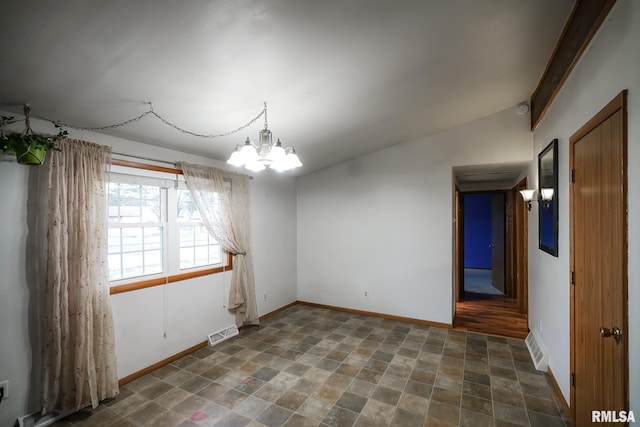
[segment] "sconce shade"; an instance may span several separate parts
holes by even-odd
[[[527,189],[525,190],[521,190],[519,191],[523,198],[525,202],[530,202],[535,199],[536,191],[535,189]]]
[[[553,198],[554,193],[554,189],[552,188],[542,188],[541,191],[541,199],[544,201],[551,201]]]

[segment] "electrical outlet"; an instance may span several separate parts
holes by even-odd
[[[368,294],[368,292],[366,289],[364,292],[364,296],[366,297],[370,296]]]
[[[267,295],[266,291],[263,295],[263,300],[266,301],[267,301]]]
[[[3,396],[2,400],[4,400],[9,398],[9,381],[7,380],[0,382],[0,388],[3,389]]]

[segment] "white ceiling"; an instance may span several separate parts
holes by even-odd
[[[264,100],[269,106],[269,127],[285,146],[294,145],[305,166],[297,173],[305,174],[420,136],[429,135],[516,105],[531,96],[572,7],[573,0],[141,0],[112,1],[82,0],[71,1],[3,0],[0,6],[0,83],[0,109],[20,114],[22,104],[29,101],[35,114],[81,126],[101,126],[120,122],[146,111],[150,100],[156,112],[183,128],[200,133],[212,134],[228,132],[248,122],[260,112]],[[149,116],[141,121],[103,133],[223,160],[248,136],[255,140],[262,121],[232,136],[207,140],[181,134]]]

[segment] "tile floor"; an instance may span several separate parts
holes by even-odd
[[[122,387],[120,395],[93,410],[81,411],[53,425],[112,426],[387,426],[563,426],[569,423],[545,376],[535,370],[523,341],[407,323],[301,305],[297,305],[262,322],[261,327],[244,328],[240,335],[218,345],[201,349]]]

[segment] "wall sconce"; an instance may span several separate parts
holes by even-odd
[[[542,202],[543,209],[549,209],[554,193],[554,188],[542,188],[540,192],[540,197],[537,197],[538,191],[534,189],[528,189],[519,191],[523,198],[528,210],[531,211],[532,207],[532,202],[535,201]]]

